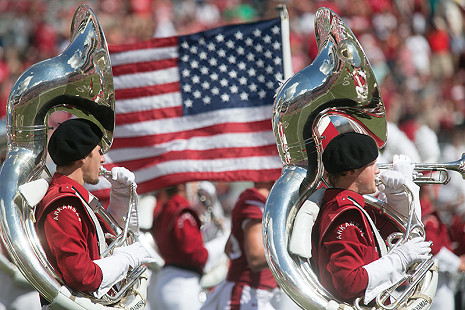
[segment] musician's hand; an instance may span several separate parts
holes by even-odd
[[[414,174],[414,164],[411,163],[411,159],[406,155],[401,154],[397,155],[397,154],[393,156],[393,170],[399,172],[404,176],[405,180],[413,180]]]
[[[109,179],[110,182],[112,186],[112,188],[120,189],[121,188],[126,188],[135,182],[135,177],[134,173],[123,167],[115,167],[111,169],[111,179]]]
[[[462,255],[458,258],[460,258],[460,262],[459,269],[460,272],[465,272],[465,255]]]
[[[123,247],[115,248],[113,255],[115,256],[124,257],[128,260],[130,266],[134,268],[142,264],[148,263],[152,263],[156,262],[156,259],[151,257],[150,255],[143,245],[139,242],[136,242],[128,246]]]
[[[393,250],[390,254],[397,255],[400,259],[403,270],[405,271],[411,264],[425,260],[431,257],[431,241],[425,241],[423,237],[416,237],[410,240],[409,240],[403,244]]]
[[[402,192],[404,190],[403,186],[405,178],[404,178],[403,174],[397,171],[391,170],[383,170],[385,171],[381,172],[379,176],[382,182],[382,184],[378,185],[378,190],[387,194],[391,194],[398,193]]]

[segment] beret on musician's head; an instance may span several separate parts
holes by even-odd
[[[325,149],[322,156],[324,167],[328,173],[336,173],[353,170],[364,167],[374,161],[375,161],[378,156],[378,149],[374,139],[367,135],[354,132],[349,132],[340,134],[332,139],[328,144]]]
[[[53,133],[49,141],[48,148],[49,155],[57,166],[63,166],[84,158],[91,153],[94,148],[100,143],[103,133],[97,125],[90,121],[85,119],[70,119],[60,124]]]

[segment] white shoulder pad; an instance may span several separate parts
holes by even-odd
[[[46,193],[48,189],[49,185],[49,180],[41,178],[24,184],[18,187],[20,193],[25,200],[29,206],[34,207],[42,200]]]
[[[314,223],[317,217],[322,201],[325,189],[321,188],[311,195],[304,203],[299,210],[296,216],[290,238],[289,247],[289,252],[292,254],[298,255],[304,258],[311,258],[311,235]]]

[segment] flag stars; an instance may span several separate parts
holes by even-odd
[[[200,72],[204,75],[208,75],[209,71],[207,67],[201,67]]]
[[[218,34],[215,38],[218,43],[220,43],[224,42],[224,36],[222,34]]]
[[[193,54],[197,54],[198,50],[197,46],[191,46],[190,48],[190,52]]]
[[[216,49],[216,45],[212,42],[211,42],[207,45],[207,49],[210,51],[214,51]]]
[[[203,60],[206,60],[208,56],[208,54],[204,51],[203,51],[199,53],[199,58]]]
[[[190,63],[190,64],[192,68],[197,69],[199,66],[199,62],[195,60]]]
[[[220,49],[218,52],[218,56],[221,57],[226,57],[226,53],[224,49]]]
[[[236,62],[236,57],[235,57],[231,55],[231,56],[228,57],[228,62],[232,64],[235,64]]]
[[[220,84],[222,87],[226,87],[228,84],[228,80],[224,79],[222,79],[221,81],[220,79]]]
[[[278,35],[280,32],[280,30],[278,26],[274,26],[271,30],[273,34]]]
[[[183,95],[185,109],[192,113],[200,113],[203,107],[207,110],[234,106],[243,102],[268,102],[276,90],[276,86],[283,77],[281,72],[282,56],[277,52],[281,50],[280,27],[276,26],[271,33],[271,28],[242,31],[243,27],[231,33],[222,33],[216,34],[212,37],[204,37],[196,36],[197,39],[188,40],[180,42],[180,52],[179,61],[183,63],[180,73],[183,82],[181,87]]]
[[[237,78],[237,72],[234,70],[230,71],[229,74],[230,78],[235,79],[233,78]]]
[[[183,87],[183,91],[187,93],[187,92],[191,92],[192,88],[190,84],[185,84]]]
[[[268,35],[267,35],[263,37],[263,41],[267,44],[270,44],[272,40],[270,36]]]
[[[207,90],[208,88],[209,90],[210,85],[211,84],[206,81],[204,81],[201,85],[203,89]]]
[[[192,77],[192,83],[194,84],[198,84],[200,83],[200,79],[199,76],[196,75]]]
[[[184,105],[188,108],[191,108],[193,105],[193,101],[190,99],[188,99],[184,101]]]
[[[221,98],[223,102],[227,102],[231,99],[230,98],[228,94],[223,94],[222,93]]]
[[[234,34],[234,35],[237,41],[238,40],[243,40],[243,36],[244,37],[242,32],[240,31],[239,31]]]
[[[183,77],[187,78],[188,77],[190,76],[190,70],[186,69],[185,68],[182,72]]]
[[[255,60],[255,56],[253,54],[249,53],[246,57],[248,61],[252,62],[253,61]]]
[[[216,58],[212,58],[208,61],[211,66],[217,66],[217,62],[218,63]]]
[[[218,67],[220,71],[220,72],[224,73],[228,71],[228,67],[224,64],[222,64]]]
[[[198,99],[201,98],[202,93],[199,91],[194,91],[193,94],[194,98]]]

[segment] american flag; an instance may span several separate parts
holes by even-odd
[[[276,92],[284,78],[283,54],[281,30],[281,22],[278,18],[252,23],[225,26],[190,35],[153,39],[142,42],[109,47],[113,71],[116,103],[116,125],[113,144],[106,157],[105,168],[110,169],[114,166],[124,166],[135,173],[139,194],[179,183],[201,180],[220,181],[274,181],[280,176],[282,166],[279,158],[271,124],[272,106]],[[92,192],[100,198],[106,197],[110,185],[104,180]]]

